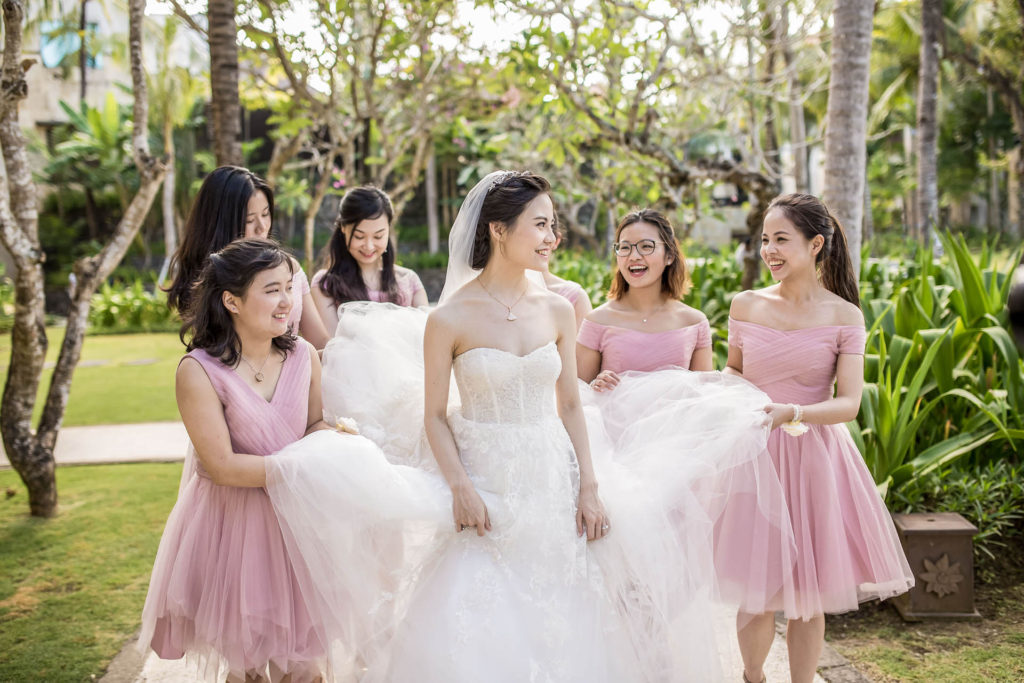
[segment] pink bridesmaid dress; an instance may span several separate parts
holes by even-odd
[[[646,332],[621,327],[604,325],[585,319],[580,328],[577,339],[578,343],[602,354],[601,371],[609,370],[620,374],[629,370],[647,372],[672,366],[689,369],[694,351],[711,346],[711,331],[707,319],[686,327],[660,332]]]
[[[845,424],[808,424],[809,432],[794,437],[777,428],[769,434],[768,447],[784,491],[794,535],[796,557],[784,591],[767,605],[769,610],[784,610],[788,618],[808,618],[821,613],[839,613],[857,609],[861,601],[875,598],[884,599],[907,591],[915,583],[890,517],[871,476]],[[729,343],[742,349],[744,377],[769,395],[773,402],[809,405],[832,398],[839,354],[864,354],[867,333],[861,326],[824,326],[785,331],[750,322],[729,319]]]
[[[396,266],[395,271],[397,287],[397,306],[412,306],[415,295],[425,288],[417,274],[412,270]],[[388,301],[386,292],[367,288],[368,301],[380,303]],[[311,283],[312,287],[317,288],[327,271],[321,268],[314,276]]]
[[[548,286],[549,290],[561,296],[566,299],[575,306],[576,302],[582,297],[586,297],[586,291],[577,283],[572,281],[566,280],[557,284]]]
[[[292,672],[294,681],[302,680],[307,663],[323,655],[323,648],[315,632],[295,574],[303,569],[290,560],[273,507],[265,489],[217,485],[197,462],[185,464],[195,473],[186,476],[162,536],[143,613],[139,649],[150,647],[163,659],[176,659],[186,655],[197,661],[200,676],[215,681],[224,670],[241,677],[247,672],[269,670],[272,681]],[[272,400],[263,400],[234,370],[201,349],[187,354],[201,364],[221,400],[234,452],[267,456],[302,438],[306,428],[311,367],[308,344],[300,340],[284,362]]]
[[[303,297],[311,292],[310,283],[303,269],[300,265],[292,277],[292,293],[293,305],[288,317],[288,322],[294,334],[299,334],[299,329],[303,308]]]

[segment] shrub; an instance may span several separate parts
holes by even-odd
[[[177,331],[179,327],[178,317],[167,307],[166,296],[158,287],[151,291],[144,286],[141,279],[136,279],[129,285],[105,283],[93,297],[89,318],[92,333],[111,333]]]

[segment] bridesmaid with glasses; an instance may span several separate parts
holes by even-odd
[[[672,225],[664,215],[652,209],[643,209],[627,214],[618,224],[613,249],[618,263],[607,302],[588,315],[581,325],[577,339],[577,366],[579,378],[599,392],[612,390],[619,382],[623,371],[650,371],[669,366],[698,371],[713,370],[710,327],[705,314],[680,301],[691,287],[684,256],[676,240]]]

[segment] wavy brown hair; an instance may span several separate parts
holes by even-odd
[[[672,299],[681,300],[690,290],[692,286],[684,256],[676,238],[674,229],[667,217],[658,211],[651,209],[638,209],[624,216],[616,228],[615,239],[617,243],[622,230],[636,223],[647,223],[657,228],[660,241],[664,243],[667,256],[672,258],[672,262],[667,264],[662,274],[661,291],[667,292]],[[608,295],[609,299],[619,299],[629,291],[629,285],[619,269],[616,262],[611,286]]]
[[[793,193],[776,197],[768,206],[765,213],[778,209],[809,241],[818,235],[824,238],[824,245],[815,257],[819,280],[828,290],[859,307],[859,283],[853,268],[844,228],[822,201],[812,195]]]
[[[224,305],[222,294],[226,291],[238,297],[244,297],[256,276],[261,272],[286,264],[293,273],[292,259],[275,242],[257,239],[243,239],[231,243],[223,249],[210,255],[191,292],[190,306],[183,315],[183,322],[179,335],[187,350],[202,349],[231,367],[236,366],[241,358],[241,345],[230,314]],[[273,346],[287,354],[295,347],[296,338],[290,327],[284,334],[273,339]]]

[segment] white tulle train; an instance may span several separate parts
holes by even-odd
[[[715,681],[723,674],[710,623],[714,602],[726,599],[751,611],[763,597],[745,594],[743,574],[766,555],[788,547],[782,498],[764,469],[764,395],[740,379],[677,370],[626,376],[616,391],[600,396],[581,384],[600,491],[613,528],[606,538],[589,544],[576,534],[575,512],[578,472],[571,444],[555,410],[554,385],[561,364],[553,342],[520,357],[497,349],[475,349],[457,357],[449,421],[463,464],[488,508],[493,530],[484,536],[453,529],[450,493],[422,437],[422,312],[383,304],[343,305],[339,333],[324,351],[325,416],[356,418],[361,436],[318,432],[268,458],[268,489],[291,553],[302,559],[299,577],[324,641],[329,643],[331,679],[422,683],[487,682]],[[750,548],[741,566],[732,565],[739,550],[729,544],[731,524],[757,525],[765,531],[765,548]]]

